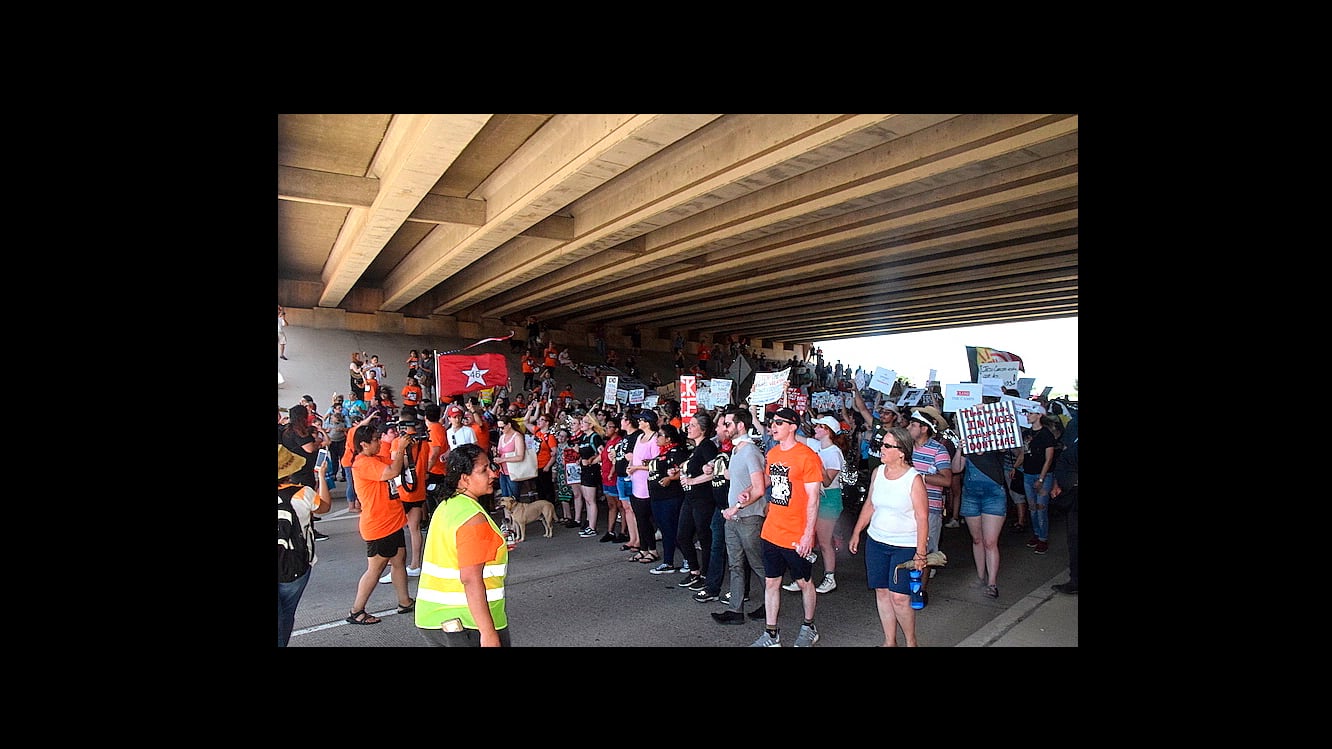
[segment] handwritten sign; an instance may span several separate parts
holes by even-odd
[[[603,394],[603,400],[609,403],[616,402],[618,393],[618,376],[612,375],[605,376],[605,382]]]
[[[983,385],[988,378],[999,378],[1002,382],[1002,387],[1015,389],[1019,378],[1019,362],[1014,362],[997,361],[978,364],[978,379]]]
[[[874,373],[869,382],[869,388],[885,394],[890,394],[893,388],[897,376],[895,370],[887,369],[880,367],[875,367]]]
[[[1010,401],[997,403],[984,403],[971,407],[959,409],[956,415],[957,428],[963,454],[972,454],[996,450],[1017,448],[1022,445],[1019,418],[1014,404]]]
[[[778,372],[755,372],[755,379],[749,397],[749,402],[754,405],[763,405],[778,402],[782,397],[791,372],[789,367]]]
[[[732,403],[731,395],[734,382],[728,379],[713,378],[710,382],[710,396],[713,407],[720,406],[725,406]]]

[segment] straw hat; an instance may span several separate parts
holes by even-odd
[[[937,433],[941,432],[950,427],[945,417],[933,406],[925,406],[912,409],[911,418],[924,421],[927,420],[927,424]]]
[[[289,476],[300,470],[306,464],[306,459],[292,452],[282,445],[277,445],[277,452],[278,463],[277,474],[278,479]]]

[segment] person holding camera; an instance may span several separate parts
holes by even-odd
[[[422,543],[422,532],[428,473],[431,451],[430,436],[415,407],[405,406],[396,425],[399,436],[394,439],[391,448],[395,455],[401,452],[406,454],[405,464],[408,468],[399,476],[396,485],[400,501],[405,512],[407,527],[406,539],[408,546],[406,572],[407,577],[419,577],[421,573]],[[379,579],[379,583],[386,584],[392,582],[393,568]]]
[[[385,456],[383,435],[386,425],[364,425],[356,429],[354,438],[358,452],[353,460],[352,469],[356,492],[362,506],[358,528],[360,535],[366,542],[367,567],[358,582],[353,608],[346,620],[349,624],[370,625],[380,623],[381,619],[366,612],[365,608],[386,566],[391,567],[391,580],[399,602],[398,614],[414,611],[415,600],[409,596],[405,566],[405,535],[406,515],[401,502],[391,498],[388,481],[400,477],[407,462],[407,450],[390,450],[390,456]]]

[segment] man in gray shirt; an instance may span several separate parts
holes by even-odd
[[[729,477],[728,506],[722,513],[725,522],[725,535],[730,573],[730,603],[727,611],[711,614],[718,624],[744,624],[743,604],[746,581],[746,563],[762,574],[763,560],[760,536],[767,509],[767,496],[754,500],[742,508],[738,507],[738,496],[754,485],[763,486],[766,467],[765,453],[749,434],[754,421],[750,411],[739,408],[730,408],[723,416],[717,429],[721,439],[731,441],[733,447],[728,468]],[[759,608],[755,613],[763,617],[763,607]]]

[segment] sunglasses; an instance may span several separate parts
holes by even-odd
[[[790,421],[778,418],[774,418],[771,422],[771,424],[776,425],[788,425],[795,424],[795,422]]]
[[[900,446],[892,444],[886,443],[881,444],[881,449],[886,448],[891,448],[901,450],[903,449]]]

